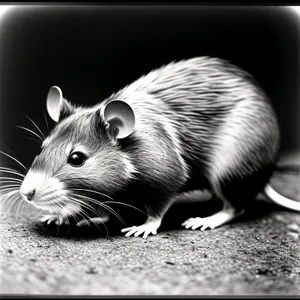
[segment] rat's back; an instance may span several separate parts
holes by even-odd
[[[174,62],[152,71],[129,85],[113,96],[115,98],[121,98],[130,103],[136,113],[141,128],[160,123],[164,125],[165,130],[174,139],[178,138],[179,147],[182,151],[182,156],[187,160],[194,163],[198,161],[207,168],[207,172],[217,172],[218,176],[227,168],[239,165],[239,172],[251,172],[253,168],[258,170],[262,165],[272,163],[278,150],[279,138],[279,133],[277,121],[272,105],[267,96],[262,90],[251,75],[227,61],[218,58],[206,57],[198,57],[190,59]],[[248,164],[251,160],[251,165],[250,169]]]

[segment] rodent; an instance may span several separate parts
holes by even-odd
[[[176,197],[188,191],[205,189],[223,202],[222,210],[206,218],[190,218],[181,225],[187,228],[213,229],[231,221],[251,205],[251,201],[262,191],[276,203],[300,212],[300,203],[286,198],[277,193],[268,183],[276,165],[279,151],[280,131],[277,118],[271,102],[266,94],[250,74],[226,60],[214,57],[202,56],[170,63],[152,71],[92,107],[77,107],[63,97],[61,89],[55,85],[50,88],[46,102],[49,115],[57,123],[42,145],[41,151],[35,158],[20,188],[20,193],[26,201],[42,209],[56,212],[53,216],[45,216],[44,221],[59,220],[60,224],[71,215],[86,219],[78,222],[79,225],[87,223],[86,217],[97,223],[106,222],[109,218],[109,206],[105,207],[98,205],[99,201],[106,204],[107,197],[117,197],[130,205],[130,197],[123,196],[130,191],[136,192],[148,216],[145,224],[122,229],[129,236],[156,234],[164,216]],[[93,218],[91,212],[96,210],[99,214]]]

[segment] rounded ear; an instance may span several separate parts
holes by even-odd
[[[109,134],[114,138],[120,139],[124,138],[128,136],[133,132],[135,124],[135,116],[133,111],[130,105],[125,102],[121,100],[113,100],[106,105],[104,109],[104,121],[108,124],[107,126]]]
[[[49,90],[47,97],[46,104],[48,113],[51,118],[56,122],[57,122],[62,118],[66,116],[71,114],[74,109],[70,103],[65,99],[63,97],[62,90],[57,86],[52,86]]]
[[[63,99],[63,97],[61,89],[57,86],[52,86],[49,90],[46,103],[48,113],[51,118],[56,122],[58,122],[60,114],[60,109]]]

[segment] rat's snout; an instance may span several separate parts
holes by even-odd
[[[40,188],[44,180],[44,176],[42,176],[42,174],[30,170],[26,176],[22,184],[20,189],[20,193],[24,200],[28,201],[32,201]]]
[[[20,192],[24,199],[28,201],[31,201],[35,193],[35,189],[34,188],[28,189],[30,190],[25,190],[21,188]]]
[[[35,207],[47,210],[55,205],[59,205],[54,203],[62,203],[65,199],[64,197],[66,193],[63,185],[58,179],[53,177],[49,177],[46,173],[41,172],[34,169],[30,169],[24,179],[20,188],[20,194],[25,201],[35,206]]]

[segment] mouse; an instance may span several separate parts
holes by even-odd
[[[200,56],[171,62],[153,70],[91,107],[79,106],[64,97],[62,89],[56,85],[50,86],[46,99],[47,112],[55,124],[41,146],[22,182],[19,192],[23,200],[47,213],[41,220],[48,223],[55,222],[60,225],[66,223],[71,216],[76,218],[78,227],[92,223],[105,225],[115,213],[109,204],[117,201],[129,206],[141,207],[145,215],[145,223],[122,228],[121,232],[127,237],[138,236],[145,238],[157,234],[166,213],[179,196],[197,190],[208,191],[213,198],[223,201],[221,210],[207,217],[191,217],[182,223],[183,229],[212,230],[230,222],[250,208],[256,196],[262,192],[277,205],[300,212],[300,203],[283,196],[271,186],[270,181],[279,157],[280,129],[277,116],[271,101],[251,74],[227,60],[210,56]]]

